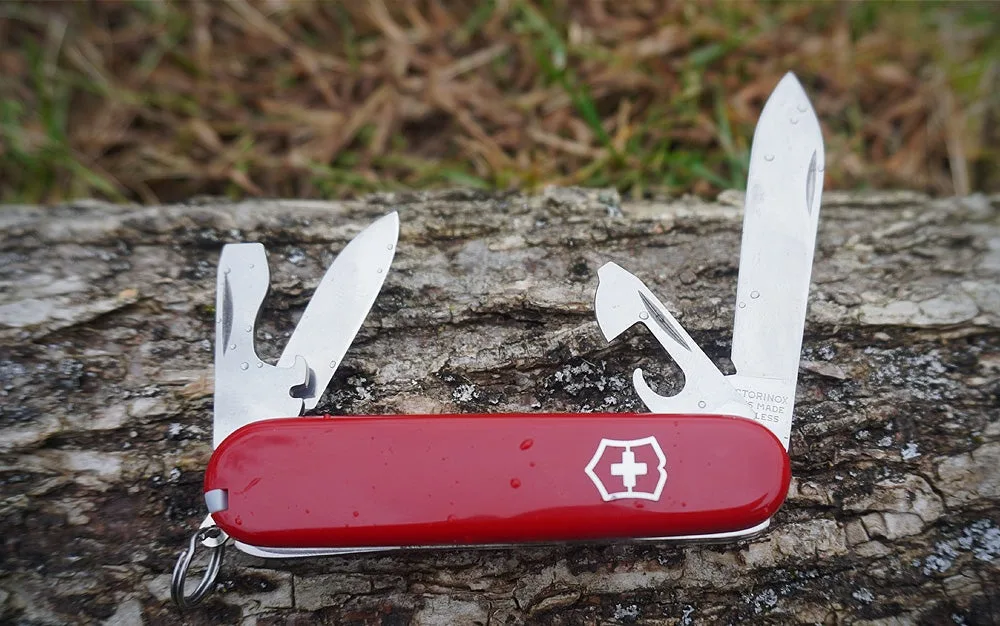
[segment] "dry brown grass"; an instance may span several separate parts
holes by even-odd
[[[999,189],[1000,19],[990,3],[960,4],[816,3],[503,0],[458,0],[321,2],[305,0],[185,2],[2,3],[0,13],[0,193],[5,200],[52,201],[86,194],[149,202],[184,199],[197,194],[330,197],[372,190],[450,185],[530,188],[549,183],[613,186],[634,194],[691,192],[706,194],[743,184],[752,129],[765,97],[785,71],[794,70],[810,93],[824,129],[828,151],[827,185],[836,188],[900,186],[942,194]]]

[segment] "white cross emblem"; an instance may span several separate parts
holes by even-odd
[[[612,475],[619,476],[623,478],[624,485],[630,494],[637,483],[636,478],[647,474],[647,463],[635,463],[635,454],[630,448],[626,448],[622,453],[622,459],[621,463],[612,464],[611,469]]]
[[[586,467],[585,472],[598,489],[604,501],[623,499],[634,499],[659,500],[667,477],[665,469],[666,458],[654,436],[633,440],[622,440],[602,439],[596,452]],[[650,471],[648,463],[636,461],[635,449],[648,445],[658,460],[655,470],[659,474],[655,488],[652,492],[636,491],[638,477],[648,475]],[[622,490],[610,491],[595,471],[608,448],[621,448],[620,461],[611,463],[610,474],[621,479]],[[614,485],[615,490],[619,487]]]

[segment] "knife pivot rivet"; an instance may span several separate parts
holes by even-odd
[[[248,370],[249,366],[250,365],[246,362],[242,362],[240,366],[241,370],[245,370],[244,371]]]
[[[766,154],[764,157],[765,161],[771,162],[772,161],[775,159],[775,155],[771,154]]]
[[[647,312],[643,311],[639,313],[639,318],[642,320],[647,320],[649,316]]]
[[[759,298],[760,294],[757,290],[751,292],[750,296],[752,299],[756,299]]]

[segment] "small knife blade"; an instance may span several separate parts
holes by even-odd
[[[345,246],[332,263],[318,285],[278,362],[278,367],[286,367],[294,363],[297,357],[303,357],[309,369],[308,381],[298,395],[302,398],[304,411],[315,407],[369,312],[382,286],[395,253],[399,230],[398,213],[392,212],[375,221]]]
[[[766,102],[754,134],[745,204],[732,349],[732,360],[738,372],[729,379],[756,412],[756,419],[771,429],[787,449],[792,421],[796,386],[823,183],[824,147],[819,122],[804,90],[793,74],[787,73]]]

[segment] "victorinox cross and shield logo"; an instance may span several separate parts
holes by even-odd
[[[604,501],[623,499],[641,499],[658,501],[667,478],[665,468],[666,458],[656,438],[650,436],[641,439],[627,440],[602,439],[594,455],[586,467],[585,472],[598,489]]]

